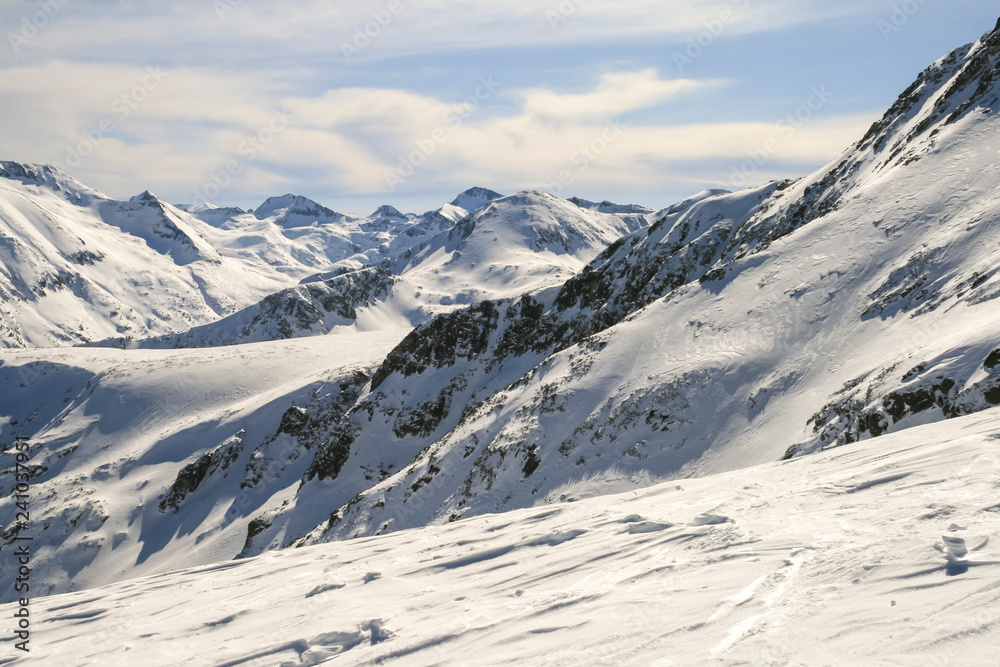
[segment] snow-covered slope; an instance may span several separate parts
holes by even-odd
[[[135,348],[175,348],[208,347],[277,340],[327,334],[337,327],[348,327],[356,322],[359,309],[372,306],[387,299],[390,295],[394,281],[393,275],[385,270],[370,266],[356,270],[343,272],[330,278],[306,282],[271,295],[251,306],[218,321],[192,329],[184,333],[162,336],[133,342],[130,346]],[[129,346],[126,340],[121,345]]]
[[[243,548],[252,514],[293,492],[318,443],[309,439],[326,433],[322,419],[310,425],[305,413],[341,415],[368,381],[370,372],[408,330],[392,330],[197,350],[121,350],[90,348],[6,350],[0,364],[0,385],[10,390],[3,393],[0,440],[6,447],[17,435],[34,434],[30,445],[31,525],[23,533],[33,532],[35,594],[99,585],[143,573],[163,572],[190,564],[231,558]],[[0,539],[4,553],[23,530],[6,521]],[[8,502],[14,479],[11,466],[0,473],[0,490]],[[3,599],[16,597],[6,582]]]
[[[947,424],[924,426],[883,438],[875,448],[866,442],[807,458],[574,503],[518,511],[354,541],[268,554],[253,559],[195,567],[86,591],[33,600],[32,659],[23,664],[125,665],[497,665],[524,664],[616,666],[722,664],[992,665],[1000,636],[997,613],[1000,608],[1000,507],[998,503],[1000,413],[992,410]],[[8,619],[17,607],[7,604],[0,611]]]

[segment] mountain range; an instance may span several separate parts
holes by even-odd
[[[520,631],[510,639],[539,650],[527,635],[595,627],[591,611],[649,580],[663,596],[676,588],[705,618],[683,627],[696,634],[753,606],[697,655],[788,660],[805,642],[760,646],[775,628],[805,622],[824,594],[792,580],[818,556],[865,588],[853,617],[876,618],[883,594],[925,605],[924,586],[946,600],[928,612],[948,619],[944,644],[969,631],[951,607],[972,594],[982,614],[995,602],[996,500],[983,497],[1000,464],[991,445],[1000,404],[1000,245],[1000,27],[930,65],[860,139],[816,173],[733,192],[710,189],[662,210],[525,191],[506,196],[478,187],[421,216],[383,206],[366,218],[345,215],[298,195],[273,197],[254,210],[170,206],[149,192],[118,202],[47,166],[0,162],[1,386],[16,388],[0,401],[0,438],[7,448],[20,436],[31,442],[35,570],[42,594],[58,595],[109,584],[100,594],[124,604],[123,581],[198,566],[177,581],[234,566],[265,582],[283,568],[303,572],[305,598],[333,591],[344,602],[357,583],[393,600],[393,618],[358,615],[356,628],[309,628],[319,639],[295,646],[300,665],[352,651],[359,661],[416,655],[438,641],[464,643],[477,636],[467,627],[441,638],[392,624],[413,614],[404,591],[427,597],[423,569],[473,576],[446,590],[457,601],[486,580],[506,597],[483,593],[491,619],[469,627]],[[559,556],[547,556],[536,579],[526,554],[569,551],[568,603],[583,611],[524,629],[525,616],[501,610],[546,589],[545,616],[558,610]],[[726,579],[723,607],[708,606],[691,583],[663,585],[665,571],[701,584],[722,559],[736,559],[751,581]],[[670,555],[627,578],[592,567],[617,549]],[[868,585],[869,561],[891,560],[889,541],[910,560]],[[873,537],[859,524],[829,537],[860,511],[878,513],[880,505],[912,514],[871,518]],[[607,659],[648,657],[649,629]],[[775,527],[793,510],[782,498],[802,498],[795,520],[817,525],[812,532]],[[14,477],[0,472],[1,511],[12,518]],[[921,551],[900,545],[929,531],[947,538]],[[137,602],[152,610],[156,577],[136,585]],[[974,562],[957,546],[970,521],[977,537]],[[373,571],[342,569],[327,582],[324,557]],[[258,640],[260,664],[290,650]],[[9,549],[23,529],[8,523],[0,538]],[[239,609],[218,624],[250,628]],[[829,615],[845,609],[852,597],[838,590]],[[797,607],[781,606],[786,585],[797,591]],[[965,474],[979,491],[965,494],[956,480]],[[70,614],[57,627],[73,646]],[[973,626],[996,637],[995,617]],[[971,572],[969,586],[944,586]],[[441,562],[420,558],[439,545]],[[784,563],[758,573],[760,559]],[[376,581],[391,569],[396,587]],[[615,559],[621,572],[637,560]]]

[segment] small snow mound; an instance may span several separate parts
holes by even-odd
[[[942,536],[944,542],[947,560],[951,563],[963,562],[969,552],[964,539],[952,536]]]
[[[692,525],[696,526],[709,525],[718,525],[730,522],[730,518],[724,516],[706,513],[696,518],[692,521]]]

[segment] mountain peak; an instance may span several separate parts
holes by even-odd
[[[395,218],[404,219],[407,217],[397,209],[390,205],[381,205],[370,217],[376,218]]]
[[[310,217],[314,220],[344,217],[342,215],[308,198],[299,195],[287,194],[281,196],[269,198],[252,213],[259,219],[263,219],[271,217],[277,217],[284,221],[291,215]]]
[[[454,206],[457,206],[471,213],[480,209],[495,200],[504,197],[501,194],[486,188],[480,187],[473,187],[461,193],[448,203]]]
[[[881,119],[875,122],[864,137],[854,147],[858,149],[869,149],[881,158],[881,168],[893,164],[910,164],[932,152],[939,134],[950,126],[956,126],[969,119],[992,113],[1000,102],[1000,30],[993,30],[976,42],[956,49],[924,70],[913,84],[903,93]]]
[[[149,190],[147,189],[140,194],[133,197],[128,201],[136,203],[142,202],[155,203],[160,201],[158,197]]]
[[[28,185],[44,186],[56,192],[62,192],[77,204],[81,204],[93,197],[106,199],[105,195],[83,184],[67,173],[57,167],[45,164],[20,163],[13,161],[0,161],[0,177],[20,181]]]

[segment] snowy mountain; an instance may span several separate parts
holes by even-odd
[[[181,331],[209,322],[273,291],[282,281],[278,275],[261,272],[222,255],[204,236],[212,228],[146,192],[126,202],[114,201],[82,185],[53,168],[3,163],[0,185],[0,338],[3,346],[65,345],[114,336],[143,336],[155,332]]]
[[[999,330],[990,303],[998,294],[993,221],[1000,219],[1000,169],[988,137],[996,135],[1000,34],[994,32],[934,64],[870,132],[831,164],[808,178],[703,198],[616,242],[564,286],[513,299],[489,302],[430,321],[409,335],[376,370],[370,387],[319,451],[293,501],[261,518],[270,526],[254,537],[252,553],[283,546],[370,535],[467,517],[750,466],[985,409],[1000,399]],[[392,462],[405,468],[372,485],[362,471],[376,469],[386,447],[375,443],[392,443]],[[301,539],[294,537],[312,520],[316,527]]]
[[[498,199],[474,214],[465,214],[455,223],[435,211],[416,219],[383,207],[360,225],[362,229],[370,227],[392,235],[392,240],[377,249],[332,264],[332,269],[306,277],[298,285],[281,291],[216,322],[196,327],[185,333],[161,335],[141,340],[112,338],[95,344],[118,347],[166,348],[223,345],[336,333],[349,326],[373,331],[388,326],[415,326],[436,315],[489,299],[507,298],[558,284],[573,276],[601,251],[624,233],[649,223],[644,216],[583,211],[554,196],[539,192],[527,192]]]
[[[48,169],[5,163],[0,185],[6,325],[26,347],[67,328],[60,317],[95,303],[67,287],[99,279],[123,281],[115,298],[193,313],[185,328],[146,323],[149,338],[130,346],[187,349],[32,348],[2,351],[0,383],[18,390],[0,402],[0,439],[30,438],[36,579],[52,595],[113,583],[101,592],[52,600],[52,660],[79,650],[81,613],[97,628],[123,623],[128,600],[148,617],[166,604],[154,591],[187,583],[188,607],[202,625],[161,622],[157,642],[136,640],[132,660],[194,635],[218,645],[232,661],[317,663],[345,652],[344,661],[491,662],[480,650],[486,631],[527,660],[551,646],[614,663],[647,663],[669,645],[683,662],[830,662],[853,656],[951,656],[959,644],[980,659],[995,639],[990,580],[995,579],[995,432],[1000,393],[999,265],[1000,171],[994,139],[1000,131],[1000,29],[932,64],[860,141],[815,174],[734,192],[707,190],[660,212],[523,191],[506,197],[474,190],[421,217],[381,209],[370,218],[349,218],[294,196],[211,223],[147,194],[115,202]],[[280,579],[294,589],[274,604],[286,611],[289,638],[264,634],[260,597]],[[164,280],[156,292],[124,282],[136,265]],[[0,473],[0,509],[13,517],[10,470]],[[92,323],[68,342],[94,341],[109,327]],[[22,530],[10,522],[0,535],[7,550]],[[426,623],[429,607],[441,612],[455,628]],[[891,632],[867,627],[889,613]],[[651,627],[650,601],[666,605]],[[214,317],[195,308],[211,295]]]
[[[520,281],[485,274],[497,267],[483,264],[479,273],[458,262],[452,269],[435,267],[394,302],[375,308],[390,295],[384,278],[374,292],[350,305],[324,307],[338,290],[325,282],[346,272],[365,270],[365,275],[408,264],[410,256],[430,245],[442,245],[457,223],[472,214],[452,203],[422,216],[405,215],[387,204],[364,219],[343,215],[305,197],[290,195],[269,198],[254,211],[210,206],[174,207],[147,191],[127,201],[114,201],[50,167],[4,163],[0,175],[0,234],[3,262],[0,272],[0,339],[5,347],[42,346],[98,343],[115,346],[171,344],[224,344],[321,334],[356,324],[355,308],[376,309],[363,326],[381,328],[386,322],[418,324],[431,315],[485,298],[501,298],[568,278],[624,230],[647,222],[631,218],[624,227],[619,216],[589,216],[583,224],[601,227],[598,232],[585,234],[581,246],[547,267],[545,258],[524,256],[525,264],[534,261],[531,275]],[[497,194],[477,187],[455,198],[473,207]],[[506,248],[513,255],[536,255],[535,246]],[[565,224],[578,232],[581,216],[572,212]],[[535,236],[512,238],[513,243],[536,244]],[[538,224],[558,227],[562,222],[549,216]],[[425,281],[446,285],[434,291],[421,286]],[[535,210],[526,206],[523,214],[528,225]],[[465,287],[452,291],[447,285],[452,279]],[[322,283],[304,289],[298,286],[311,281]]]
[[[402,279],[396,289],[401,310],[419,312],[411,318],[414,324],[424,321],[429,313],[448,312],[454,304],[471,304],[490,299],[505,298],[559,284],[575,274],[608,245],[648,220],[636,221],[624,216],[584,211],[555,196],[543,192],[529,191],[496,199],[484,207],[417,245],[410,245],[415,238],[404,236],[399,240],[410,246],[404,251],[402,246],[389,252],[395,258],[389,266]]]
[[[460,194],[450,201],[448,205],[463,209],[469,213],[474,213],[493,201],[499,199],[504,196],[490,189],[479,187],[473,187]]]
[[[343,220],[347,217],[332,210],[308,198],[290,194],[282,196],[269,198],[253,211],[254,216],[259,220],[270,219],[280,225],[288,227],[297,227],[320,223],[338,222]]]

